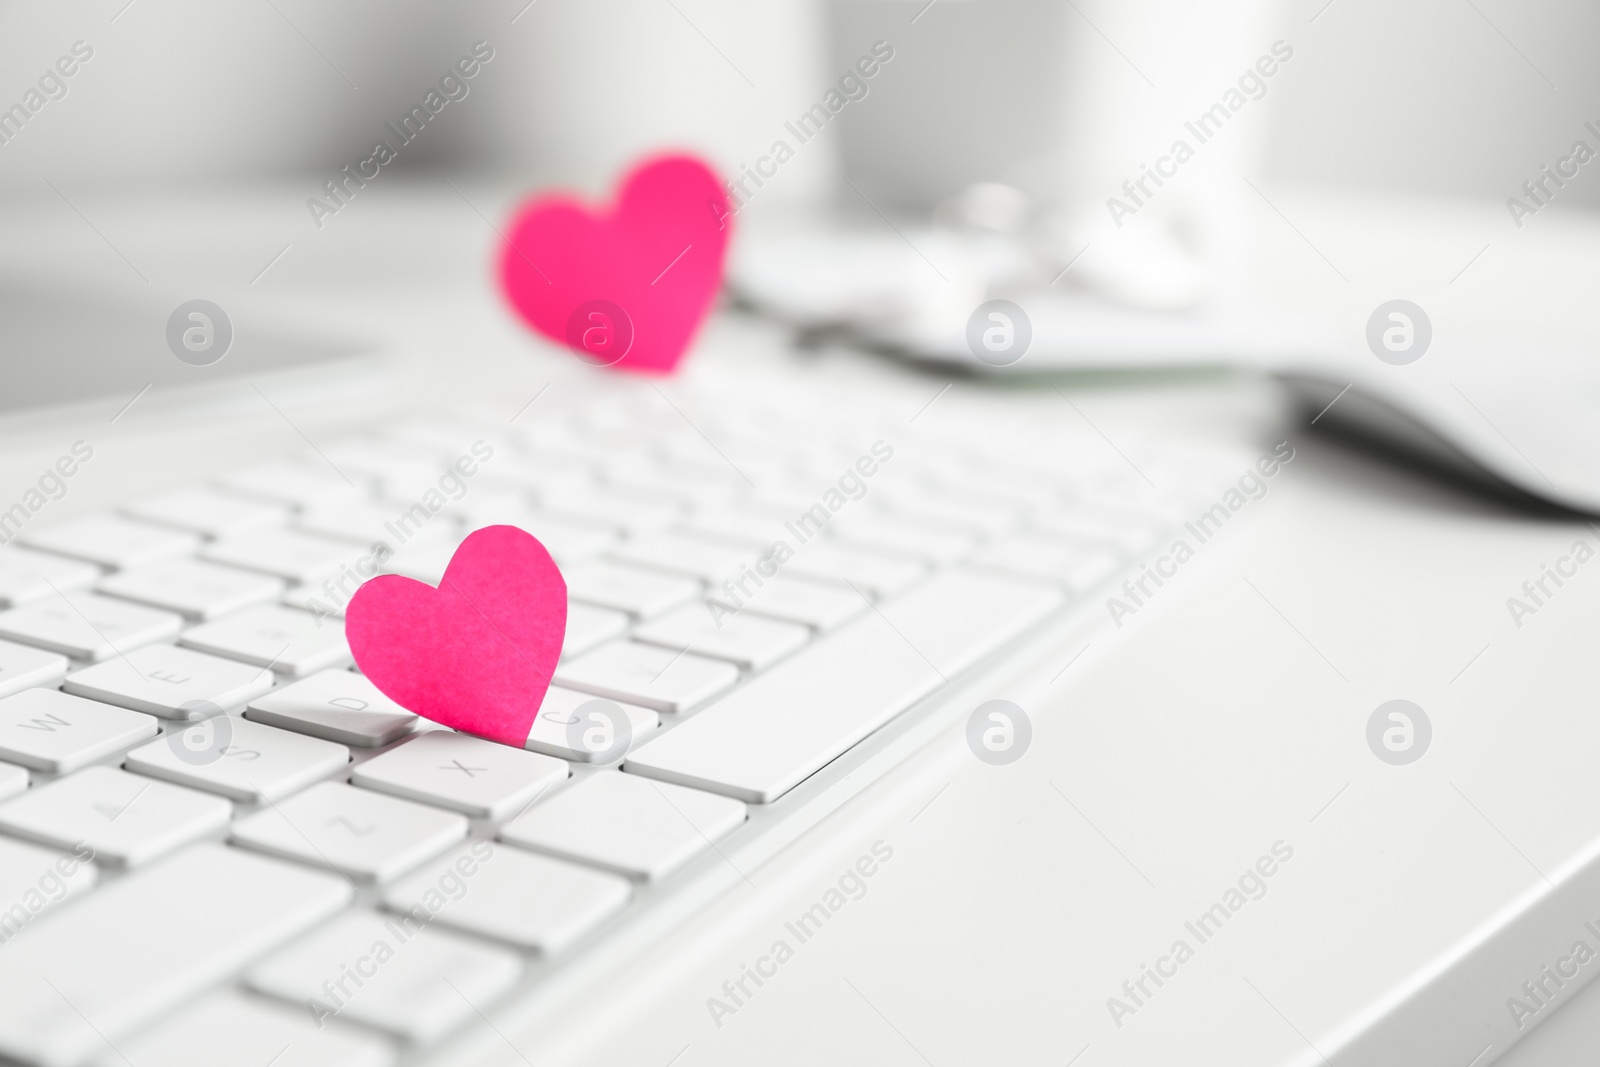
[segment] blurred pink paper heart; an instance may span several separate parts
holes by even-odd
[[[351,599],[346,612],[346,636],[357,666],[381,692],[416,714],[451,728],[523,748],[558,661],[564,639],[567,609],[565,581],[542,543],[518,527],[500,525],[475,530],[455,551],[438,588],[400,575],[381,575],[364,583]]]
[[[560,194],[536,198],[516,210],[500,258],[500,284],[515,310],[538,332],[569,347],[591,363],[637,372],[668,373],[675,368],[705,317],[720,286],[731,219],[727,196],[712,169],[692,156],[672,155],[642,161],[622,180],[615,204],[595,212],[573,197]]]

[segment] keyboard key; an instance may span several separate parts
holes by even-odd
[[[40,647],[78,659],[98,661],[177,634],[182,624],[182,617],[174,613],[134,605],[124,601],[91,593],[75,592],[0,613],[0,637]]]
[[[743,504],[736,503],[699,509],[684,521],[682,529],[704,537],[714,538],[758,552],[763,552],[780,539],[788,540],[789,536],[784,527],[784,513]]]
[[[436,586],[441,584],[446,570],[460,542],[455,527],[428,527],[421,535],[399,547],[392,557],[383,566],[384,572],[400,574]]]
[[[792,542],[799,537],[810,537],[819,531],[813,526],[826,527],[826,517],[819,525],[810,509],[819,506],[815,496],[801,487],[801,482],[831,481],[833,473],[826,473],[819,478],[810,473],[801,473],[791,463],[780,470],[776,469],[764,480],[767,484],[740,504],[753,509],[772,514],[779,527],[778,532],[765,538],[767,544],[780,539]]]
[[[296,508],[304,508],[337,503],[360,495],[360,478],[355,476],[355,486],[324,464],[319,466],[295,461],[275,461],[255,465],[231,472],[217,480],[217,485],[226,491]]]
[[[349,599],[336,595],[330,596],[328,591],[319,586],[310,585],[294,586],[286,591],[280,600],[283,604],[333,618],[343,618]],[[352,591],[356,584],[351,582]]]
[[[881,506],[885,512],[912,523],[928,523],[968,530],[974,533],[994,535],[1015,529],[1021,521],[1021,510],[1011,506],[989,507],[970,500],[950,496],[943,492],[923,489],[913,491],[895,487],[887,493],[887,499]]]
[[[700,583],[691,578],[664,574],[644,569],[605,562],[589,562],[564,571],[570,599],[623,611],[637,618],[650,618],[697,597],[701,591]]]
[[[66,692],[161,717],[176,719],[198,718],[215,709],[228,709],[266,693],[274,684],[271,671],[165,644],[147,646],[70,674],[62,687]]]
[[[670,495],[689,501],[707,501],[724,498],[744,491],[749,487],[741,474],[720,460],[711,465],[694,462],[662,462],[658,460],[635,460],[611,465],[605,484],[620,489]],[[714,455],[702,443],[700,447],[704,455]]]
[[[674,497],[617,488],[609,490],[569,491],[551,494],[542,498],[542,507],[553,512],[605,525],[633,536],[637,536],[659,530],[683,517],[683,509]]]
[[[119,509],[125,514],[139,520],[175,528],[212,539],[251,532],[282,525],[287,519],[288,509],[280,505],[268,504],[222,493],[197,485],[141,498]]]
[[[342,745],[278,729],[233,716],[219,716],[178,730],[176,741],[172,732],[129,753],[124,765],[130,771],[211,792],[248,804],[279,800],[316,781],[341,772],[349,764],[350,752]]]
[[[8,608],[47,598],[59,592],[85,588],[99,580],[102,571],[92,564],[7,545],[0,548],[0,608]]]
[[[7,799],[24,793],[29,787],[29,773],[21,767],[4,764],[0,764],[0,800]]]
[[[284,591],[282,579],[187,558],[112,574],[98,585],[99,592],[155,607],[179,612],[192,620],[210,619],[257,604],[273,601]]]
[[[594,748],[584,745],[582,735],[573,738],[570,728],[579,721],[578,711],[583,705],[599,699],[592,694],[552,685],[547,690],[525,746],[531,750],[571,761],[592,763],[610,755],[609,749],[620,747],[615,737],[610,745],[599,743]],[[631,704],[613,702],[627,714],[629,723],[629,747],[639,744],[659,728],[661,719],[656,711]]]
[[[632,891],[626,879],[608,873],[490,843],[480,841],[429,864],[383,893],[384,906],[403,913],[416,907],[431,908],[436,921],[472,933],[502,941],[549,956],[563,952],[626,904]],[[467,893],[440,903],[440,883],[466,882]]]
[[[974,566],[1059,581],[1074,592],[1081,592],[1095,585],[1116,571],[1119,565],[1118,556],[1103,548],[1087,547],[1080,542],[1032,534],[1015,534],[996,539],[978,552],[971,561]]]
[[[629,616],[622,612],[576,602],[569,599],[565,634],[562,649],[562,658],[569,658],[586,652],[609,640],[622,635],[626,632],[629,621]]]
[[[95,766],[34,789],[0,807],[0,830],[56,848],[71,850],[81,842],[93,848],[95,860],[104,866],[138,866],[227,826],[233,807],[228,801],[105,766]]]
[[[784,564],[785,573],[793,576],[831,581],[854,586],[863,593],[877,599],[885,598],[905,590],[925,577],[927,566],[917,559],[850,546],[838,540],[814,541],[800,547],[792,558]]]
[[[614,546],[618,540],[616,532],[607,525],[575,519],[547,512],[533,510],[524,505],[516,508],[469,510],[470,524],[473,528],[496,524],[516,525],[538,539],[557,562],[566,565],[592,559]]]
[[[63,655],[5,641],[0,641],[0,698],[35,687],[54,686],[63,679],[69,662]]]
[[[404,531],[391,527],[406,509],[406,505],[390,501],[381,502],[357,498],[340,501],[336,504],[312,507],[301,514],[295,524],[300,530],[322,536],[338,538],[366,546],[378,541],[396,544],[409,535],[409,527]]]
[[[383,694],[364,676],[347,670],[324,670],[251,701],[244,714],[245,718],[350,746],[373,748],[386,745],[410,733],[417,726],[418,718]]]
[[[1003,448],[985,455],[969,454],[963,462],[943,464],[932,482],[936,492],[942,485],[956,488],[968,494],[974,493],[994,498],[1007,508],[1029,511],[1059,506],[1070,483],[1060,477],[1060,472],[1046,468],[1017,466],[1013,449]]]
[[[406,462],[390,465],[388,469],[376,475],[375,480],[379,492],[388,499],[432,503],[437,499],[444,499],[449,519],[454,520],[459,513],[457,509],[464,498],[460,487],[462,479],[449,469],[451,465],[447,460],[435,460],[427,463]]]
[[[1031,524],[1035,534],[1052,539],[1064,539],[1080,547],[1097,547],[1113,549],[1129,554],[1138,554],[1155,542],[1162,525],[1159,519],[1119,506],[1101,506],[1090,508],[1054,510],[1035,515]]]
[[[232,837],[236,843],[268,853],[333,868],[356,880],[384,882],[395,878],[466,837],[468,823],[465,817],[335,782],[324,782],[235,824]]]
[[[1065,602],[1060,590],[957,569],[939,574],[920,587],[828,635],[695,716],[637,748],[625,761],[624,770],[757,803],[771,802],[963,670],[1012,641]]]
[[[295,583],[318,584],[325,578],[353,566],[368,553],[348,541],[289,529],[282,529],[228,538],[207,545],[201,552],[202,557],[220,563],[271,575]]]
[[[751,551],[723,543],[688,535],[661,533],[624,542],[611,553],[612,558],[630,564],[701,579],[715,586],[725,578],[737,576],[741,568],[755,562]]]
[[[853,589],[831,583],[781,575],[766,580],[759,588],[752,582],[746,585],[749,595],[736,600],[728,596],[725,591],[715,591],[713,595],[718,602],[741,615],[747,613],[800,623],[819,631],[832,629],[869,609],[869,603]]]
[[[603,772],[593,775],[539,803],[499,831],[500,840],[599,867],[632,878],[654,881],[662,879],[705,851],[746,821],[746,805],[736,799],[616,772]]]
[[[97,514],[24,531],[17,537],[20,543],[115,570],[154,563],[171,558],[191,554],[200,543],[197,535],[108,514]]]
[[[436,449],[407,442],[372,438],[352,439],[328,442],[320,447],[320,455],[354,480],[372,483],[396,499],[415,499],[428,489],[438,490],[438,480],[450,462]],[[406,487],[404,492],[397,491],[400,486]]]
[[[574,451],[553,452],[542,450],[530,451],[520,444],[501,453],[506,459],[505,465],[497,464],[494,473],[482,475],[480,481],[486,497],[491,494],[505,502],[516,496],[526,503],[532,502],[544,513],[548,501],[557,497],[575,497],[586,500],[602,487],[598,472],[598,456],[583,456]],[[622,525],[603,516],[583,515],[567,512],[560,516],[564,519],[604,526],[616,535],[622,532]],[[502,521],[490,515],[488,521]],[[469,502],[466,507],[470,512],[474,506]]]
[[[395,1049],[385,1039],[350,1026],[313,1018],[302,1005],[293,1007],[229,988],[210,994],[172,1018],[132,1038],[118,1041],[118,1047],[94,1062],[94,1067],[214,1067],[227,1064],[253,1064],[274,1049],[281,1055],[270,1067],[392,1067],[396,1060]]]
[[[635,640],[674,650],[687,649],[696,654],[727,660],[746,670],[761,670],[806,644],[811,639],[811,631],[805,626],[745,613],[733,614],[720,612],[716,615],[704,604],[690,604],[638,627],[632,635]]]
[[[56,904],[74,898],[96,885],[99,873],[85,847],[75,852],[65,852],[0,837],[0,944],[6,943],[27,925],[49,913]]]
[[[731,664],[687,653],[626,641],[617,641],[557,667],[553,684],[622,702],[632,703],[663,712],[683,712],[698,706],[737,683],[739,670]]]
[[[882,512],[858,511],[837,516],[829,528],[830,533],[848,545],[909,556],[934,565],[953,563],[970,554],[978,539],[968,530],[927,522],[914,522]]]
[[[500,450],[512,447],[498,422],[491,428],[480,416],[481,412],[465,416],[408,416],[398,423],[385,426],[381,432],[382,438],[430,448],[437,454],[453,456],[470,451],[472,445],[481,442],[490,448],[492,457],[498,462],[501,458]]]
[[[0,700],[0,759],[49,773],[66,774],[156,735],[159,724],[150,716],[50,689],[30,689]]]
[[[354,768],[351,777],[352,784],[450,809],[473,818],[499,820],[515,814],[570,775],[568,764],[559,759],[449,731],[434,731],[423,734]]]
[[[416,1043],[432,1043],[470,1021],[475,1021],[512,987],[522,973],[522,963],[513,951],[468,940],[421,922],[414,916],[386,916],[363,909],[346,913],[304,939],[247,970],[244,982],[254,989],[347,1021],[360,1022]],[[363,975],[359,985],[347,976],[352,971]]]
[[[422,465],[441,470],[458,454],[467,451],[477,434],[464,428],[448,443],[420,441],[402,435],[382,436],[352,436],[333,440],[322,445],[320,451],[347,473],[370,472],[375,476],[399,468]]]
[[[0,1054],[30,1063],[75,1064],[106,1051],[106,1039],[115,1042],[221,982],[242,967],[344,908],[352,896],[349,886],[337,878],[216,845],[205,845],[100,888],[61,912],[24,930],[0,952]]]
[[[466,495],[448,502],[446,512],[468,530],[509,522],[508,517],[516,515],[526,516],[534,505],[534,496],[525,488],[492,478],[487,480],[473,476],[470,490]]]
[[[342,621],[331,618],[318,619],[313,613],[287,607],[271,605],[259,607],[190,629],[179,640],[185,646],[272,669],[292,677],[300,677],[330,667],[348,665],[351,661]]]

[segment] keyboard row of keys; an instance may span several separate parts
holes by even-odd
[[[140,606],[118,599],[80,590],[0,612],[0,638],[25,643],[81,660],[101,661],[127,649],[176,636],[183,625],[182,615]]]
[[[43,917],[14,936],[0,955],[0,1055],[39,1064],[75,1064],[107,1052],[105,1041],[115,1041],[162,1014],[192,1002],[195,997],[347,907],[353,894],[349,883],[329,874],[276,862],[233,848],[205,844],[93,891],[60,912]]]
[[[204,621],[260,604],[270,603],[280,598],[286,587],[281,578],[192,559],[178,559],[112,574],[97,585],[99,592],[156,608],[177,612],[190,621]]]
[[[352,567],[364,550],[357,538],[381,535],[392,541],[401,512],[336,489],[330,471],[293,463],[265,465],[223,481],[228,493],[196,488],[164,494],[126,509],[143,521],[97,515],[33,532],[34,544],[120,569],[196,549],[199,527],[221,539],[199,547],[204,561],[178,559],[112,576],[101,583],[102,592],[197,619],[211,619],[283,596],[281,581],[298,583],[291,602],[338,611],[360,579]],[[697,596],[700,589],[641,570],[679,574],[717,587],[719,579],[750,579],[748,560],[736,549],[793,528],[776,496],[765,506],[749,502],[710,511],[694,528],[709,536],[640,533],[686,517],[665,493],[612,487],[565,499],[591,505],[585,520],[525,506],[514,517],[545,533],[570,560],[607,555],[623,564],[594,562],[573,575],[574,598],[649,618]],[[1012,496],[912,483],[890,486],[884,497],[843,514],[822,539],[803,544],[788,573],[824,584],[853,585],[878,599],[905,590],[925,576],[927,564],[943,565],[967,557],[979,537],[1009,528],[1019,507]],[[1110,521],[1102,511],[1089,515],[1057,503],[1038,519],[1052,536],[1124,550],[1148,542],[1149,517]],[[435,525],[404,546],[389,568],[437,583],[463,527]],[[987,564],[1007,554],[1007,569],[1081,586],[1082,569],[1065,572],[1049,555],[989,547],[982,554]],[[13,600],[37,599],[52,587],[25,573],[11,573]],[[45,644],[76,656],[109,654],[107,643],[86,640]],[[313,510],[299,516],[300,529],[275,527],[290,500]],[[266,481],[278,486],[275,503],[244,500],[232,493],[263,490]],[[310,582],[342,574],[340,594],[320,597]],[[212,525],[196,520],[213,504],[228,512]],[[20,565],[54,558],[33,551]],[[145,629],[131,638],[135,643],[156,639]],[[94,575],[58,575],[69,584]],[[8,577],[0,556],[0,590]],[[633,535],[617,543],[615,530]],[[56,566],[88,566],[58,559]],[[318,515],[345,516],[342,524]],[[802,500],[787,499],[791,512]]]
[[[469,817],[500,822],[525,810],[568,778],[568,763],[549,754],[592,757],[569,734],[587,695],[553,687],[525,752],[448,731],[431,731],[355,768],[350,786],[334,780],[350,760],[349,750],[340,744],[231,715],[206,719],[152,740],[156,723],[150,717],[53,690],[34,690],[0,702],[0,754],[50,772],[73,768],[136,744],[125,758],[126,771],[99,765],[42,786],[0,810],[0,830],[57,847],[86,842],[106,864],[140,866],[228,825],[230,801],[271,808],[246,817],[232,827],[235,842],[305,862],[325,864],[354,878],[386,882],[465,834],[465,822],[433,809],[452,809]],[[277,721],[327,727],[315,706],[347,717],[368,710],[348,694],[370,690],[370,683],[348,672],[328,672],[307,683],[315,692],[278,691],[278,707],[298,699],[302,712]],[[631,734],[637,742],[647,738],[659,721],[650,710],[629,706]],[[427,804],[390,803],[365,789]],[[673,852],[696,851],[694,838],[673,845]],[[14,791],[26,790],[26,774],[19,766]],[[712,835],[704,826],[694,837],[708,842]],[[408,729],[404,714],[391,716]],[[627,827],[613,826],[609,840]]]
[[[200,543],[199,535],[124,518],[111,514],[96,514],[62,522],[27,528],[17,538],[21,544],[113,570],[120,570],[159,562],[192,554]]]
[[[162,525],[211,539],[240,535],[285,524],[291,513],[286,506],[253,500],[199,486],[168,491],[139,499],[121,508],[123,514],[142,521]]]

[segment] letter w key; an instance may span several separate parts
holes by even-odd
[[[72,723],[59,717],[54,712],[33,720],[29,723],[20,722],[16,724],[19,728],[54,732],[56,727],[71,727]]]

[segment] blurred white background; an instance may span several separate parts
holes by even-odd
[[[495,0],[431,5],[254,0],[225,5],[186,0],[11,1],[0,5],[0,102],[13,103],[79,38],[95,47],[94,58],[0,155],[0,188],[31,191],[45,175],[64,186],[252,178],[335,167],[368,153],[371,141],[476,39],[488,40],[497,54],[466,102],[403,156],[398,166],[498,170],[596,185],[645,148],[674,144],[700,149],[730,171],[765,151],[784,121],[808,107],[856,54],[899,24],[895,73],[917,66],[938,68],[943,96],[919,101],[930,125],[952,138],[990,129],[994,161],[1003,171],[1009,143],[1026,136],[1046,147],[1076,148],[1073,181],[1096,168],[1122,177],[1279,36],[1294,44],[1290,76],[1275,82],[1256,127],[1262,175],[1272,181],[1503,197],[1578,136],[1600,88],[1600,10],[1579,0],[1135,0],[941,0],[924,12],[925,0],[586,0]],[[803,199],[829,194],[841,152],[872,153],[872,111],[846,112],[845,129],[785,167],[769,199]],[[1600,182],[1581,182],[1562,195],[1561,207],[1600,205]],[[997,23],[1019,27],[978,42],[955,27]],[[891,103],[902,90],[886,76],[871,91]],[[1053,79],[1067,100],[1040,95]]]
[[[1589,222],[1600,186],[1587,167],[1520,230],[1505,201],[1571,149],[1600,94],[1600,11],[1572,0],[919,0],[478,0],[434,5],[250,0],[224,6],[186,0],[0,1],[0,109],[20,101],[80,39],[95,55],[0,148],[0,206],[7,218],[0,268],[58,270],[123,289],[165,288],[161,301],[237,286],[256,293],[349,301],[359,291],[406,307],[400,288],[450,289],[495,308],[488,274],[499,225],[518,200],[553,183],[600,195],[629,161],[652,149],[690,148],[733,177],[759,160],[880,39],[895,53],[821,134],[801,145],[741,211],[735,262],[764,222],[818,207],[858,221],[922,272],[922,263],[878,215],[893,216],[944,269],[931,298],[964,317],[983,281],[968,286],[928,228],[936,207],[977,180],[1007,181],[1048,207],[1046,273],[1076,263],[1060,287],[1155,309],[1189,306],[1207,294],[1275,305],[1364,350],[1360,332],[1372,307],[1401,293],[1430,309],[1442,345],[1455,337],[1589,344],[1597,340],[1582,297],[1600,278]],[[342,166],[358,163],[478,40],[495,56],[347,210],[316,227],[307,203]],[[1294,57],[1121,229],[1106,204],[1280,42]]]

